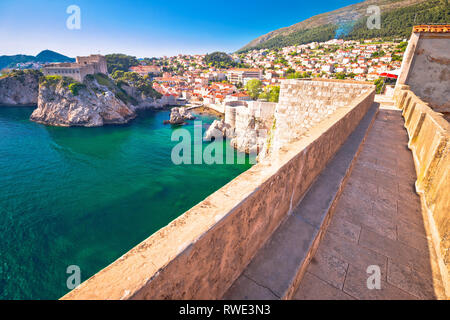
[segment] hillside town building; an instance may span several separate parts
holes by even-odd
[[[129,68],[130,73],[131,72],[135,72],[142,76],[151,75],[157,75],[161,73],[161,71],[160,67],[152,65],[148,66],[142,65],[137,65],[139,66],[134,66]]]
[[[236,84],[241,83],[245,85],[245,84],[248,80],[255,79],[261,80],[262,78],[262,71],[259,69],[234,68],[236,69],[232,69],[228,70],[227,75],[228,81],[232,83],[232,84]]]

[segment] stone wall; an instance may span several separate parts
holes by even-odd
[[[272,102],[249,101],[244,105],[234,107],[226,106],[225,122],[231,124],[235,129],[235,135],[231,142],[232,145],[239,150],[244,152],[258,154],[264,147],[267,140],[267,135],[270,130],[271,124],[273,122],[274,112],[277,104]]]
[[[402,64],[401,73],[397,82],[398,85],[409,85],[412,91],[431,107],[435,111],[443,113],[448,121],[450,118],[450,33],[413,33],[410,39]]]
[[[403,115],[405,119],[405,124],[409,137],[409,147],[413,154],[417,174],[416,189],[420,195],[430,226],[430,231],[437,253],[442,276],[447,296],[450,296],[450,125],[440,114],[435,112],[413,93],[407,85],[397,87],[394,97],[397,107],[403,110]]]
[[[311,184],[355,128],[371,106],[374,98],[374,89],[361,95],[344,108],[339,109],[308,132],[308,136],[293,142],[281,149],[276,162],[266,163],[259,163],[217,191],[157,232],[110,265],[69,293],[62,299],[220,299],[283,220],[298,203]]]
[[[366,82],[318,80],[285,80],[281,82],[279,102],[276,108],[273,127],[274,130],[272,140],[267,152],[274,153],[284,145],[298,138],[319,122],[333,114],[339,108],[351,106],[352,101],[363,94],[373,90],[374,86]]]
[[[212,109],[218,112],[223,114],[224,112],[225,114],[225,108],[223,104],[208,104],[207,107]]]

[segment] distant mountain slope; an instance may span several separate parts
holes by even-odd
[[[448,0],[368,0],[333,11],[317,15],[289,27],[282,28],[271,32],[255,39],[238,51],[245,51],[252,49],[279,47],[316,41],[326,41],[335,37],[359,39],[368,36],[374,37],[383,36],[403,36],[410,35],[412,24],[427,23],[449,22],[449,11]],[[368,15],[367,8],[372,5],[376,5],[380,7],[381,11],[381,29],[375,29],[369,30],[366,25]]]
[[[22,63],[31,61],[35,58],[34,56],[24,55],[18,55],[10,56],[2,55],[4,56],[0,56],[0,69],[2,69],[10,65],[11,64]]]
[[[75,59],[71,58],[50,50],[45,50],[41,52],[36,56],[36,61],[39,62],[75,62]]]
[[[5,56],[7,55],[0,56],[0,70],[9,66],[17,64],[17,63],[36,62],[46,63],[47,62],[51,63],[52,62],[74,62],[76,59],[71,58],[50,50],[45,50],[41,52],[36,56],[24,55],[19,55]]]

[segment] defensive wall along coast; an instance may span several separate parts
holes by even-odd
[[[447,121],[450,120],[450,25],[431,26],[415,26],[402,62],[401,72],[396,85],[409,85],[410,89],[423,101],[427,103],[432,110],[443,114]]]
[[[291,216],[293,210],[302,200],[310,187],[359,125],[369,114],[371,118],[376,112],[374,85],[366,83],[336,81],[287,80],[281,83],[280,102],[275,108],[273,126],[268,135],[267,157],[164,227],[66,295],[61,299],[222,299],[283,222]],[[307,238],[300,246],[306,248],[308,258],[312,255],[313,244],[320,241],[321,230],[326,226],[326,219],[321,217],[313,232],[304,234]],[[302,274],[295,270],[296,276],[277,297],[290,298]],[[339,170],[344,176],[347,169],[341,166]],[[302,259],[302,264],[308,263],[309,259]]]
[[[417,177],[415,185],[416,191],[420,196],[422,204],[422,211],[430,226],[428,232],[431,236],[436,252],[446,295],[450,298],[450,149],[450,128],[449,124],[450,116],[450,25],[422,25],[414,27],[402,64],[401,71],[394,93],[395,106],[403,111],[404,125],[408,133],[409,139],[408,147],[412,151]]]
[[[409,139],[408,147],[412,151],[417,177],[415,185],[416,191],[420,196],[424,215],[424,219],[428,219],[429,230],[426,230],[431,236],[436,252],[443,282],[447,296],[450,297],[450,175],[450,126],[441,113],[435,112],[412,92],[407,85],[399,85],[394,96],[396,106],[401,109],[405,121],[404,125],[408,133]]]

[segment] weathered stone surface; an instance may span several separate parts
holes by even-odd
[[[304,277],[301,283],[299,288],[292,299],[296,300],[354,300],[354,298],[340,290],[332,286],[319,278],[308,272],[306,272]]]
[[[448,121],[450,117],[450,33],[446,32],[440,33],[412,33],[402,64],[401,73],[397,82],[398,85],[409,85],[412,91],[424,101],[427,102],[434,111],[443,113]]]
[[[279,226],[293,206],[297,204],[310,185],[358,124],[373,102],[373,91],[365,94],[348,107],[337,112],[310,130],[308,137],[294,142],[281,151],[278,158],[273,163],[259,163],[235,179],[131,250],[122,257],[64,297],[64,299],[192,299],[213,299],[221,298],[243,271],[254,256]],[[330,137],[334,138],[334,144],[330,143]]]
[[[39,81],[40,73],[36,71],[34,72],[26,72],[20,75],[8,76],[0,79],[0,105],[14,106],[17,105],[19,106],[24,105],[33,105],[37,104],[38,100]]]
[[[343,288],[345,278],[348,267],[348,263],[340,259],[326,250],[319,248],[317,251],[308,268],[308,272],[316,276],[336,288],[341,289]]]
[[[275,111],[275,116],[272,141],[266,153],[275,153],[284,145],[300,137],[316,124],[333,114],[339,108],[345,108],[352,104],[353,100],[372,90],[373,86],[369,84],[344,82],[324,81],[317,80],[309,81],[286,80],[281,82],[280,89],[280,98]]]
[[[92,127],[101,126],[105,124],[123,124],[136,117],[135,111],[123,101],[116,97],[116,95],[105,87],[101,86],[95,80],[91,81],[85,81],[85,88],[80,89],[76,96],[60,81],[54,84],[41,84],[39,88],[38,104],[38,108],[34,110],[30,118],[31,120],[48,125],[59,126],[79,126]]]
[[[256,299],[261,300],[277,300],[280,298],[274,294],[271,290],[259,284],[252,279],[247,276],[243,276],[238,279],[236,285],[231,287],[230,289],[223,297],[224,300],[252,300]]]
[[[307,287],[320,289],[324,282],[357,299],[446,299],[434,247],[430,240],[428,221],[422,216],[420,200],[413,187],[408,187],[415,179],[415,174],[403,176],[403,172],[397,169],[400,162],[408,173],[414,166],[411,153],[400,153],[394,158],[390,150],[404,150],[408,140],[403,138],[406,134],[405,130],[400,131],[403,121],[398,110],[387,110],[383,105],[377,118],[368,135],[348,181],[340,198],[326,234],[314,259],[317,263],[310,263],[306,273],[314,273],[316,278],[304,278],[300,284],[299,292],[303,286],[303,281],[307,281]],[[368,266],[379,266],[381,273],[381,289],[369,289],[366,282],[371,274],[367,272]],[[329,295],[320,291],[314,297],[327,299]],[[372,168],[369,173],[355,168]],[[378,144],[383,146],[383,152],[377,149]],[[378,163],[384,166],[371,166]],[[395,174],[387,173],[386,168]],[[305,297],[298,292],[297,296]]]
[[[187,120],[193,120],[196,118],[191,113],[187,111],[185,107],[175,107],[171,109],[170,119],[168,123],[176,125],[184,124],[186,119]]]
[[[369,275],[365,269],[358,269],[351,264],[347,273],[346,279],[343,290],[346,293],[360,300],[417,300],[417,297],[404,291],[393,285],[387,282],[383,279],[380,284],[380,289],[369,289],[367,285],[367,280]]]
[[[292,208],[292,212],[275,232],[253,259],[247,268],[230,289],[234,294],[248,293],[249,289],[239,287],[247,285],[239,279],[245,276],[254,280],[281,298],[286,299],[292,298],[322,236],[326,229],[334,208],[334,204],[341,191],[341,187],[347,176],[366,134],[368,128],[373,123],[378,107],[375,103],[367,113],[333,158],[321,172],[300,202],[298,206]],[[342,286],[348,264],[335,255],[322,252],[316,255],[315,261],[311,261],[309,271],[322,279],[339,288]],[[326,139],[326,133],[320,137]],[[256,295],[252,299],[259,299]],[[293,199],[292,204],[297,203]]]
[[[205,133],[204,138],[204,140],[209,141],[213,140],[212,139],[212,138],[219,139],[232,138],[234,135],[235,130],[228,124],[223,121],[225,120],[214,120]]]
[[[419,194],[424,208],[425,217],[429,224],[433,245],[437,248],[438,258],[446,294],[450,296],[450,188],[450,125],[441,115],[435,112],[405,86],[400,85],[396,89],[394,97],[397,106],[402,112],[409,138],[408,147],[412,150],[417,177],[415,188]],[[411,209],[411,204],[418,200],[404,197],[399,202],[399,217],[406,217]],[[398,186],[401,195],[408,192],[402,192],[412,187],[400,182]],[[420,216],[414,213],[410,222],[420,226]],[[439,95],[434,94],[433,98],[440,99]],[[420,245],[416,243],[413,246],[420,249]]]

